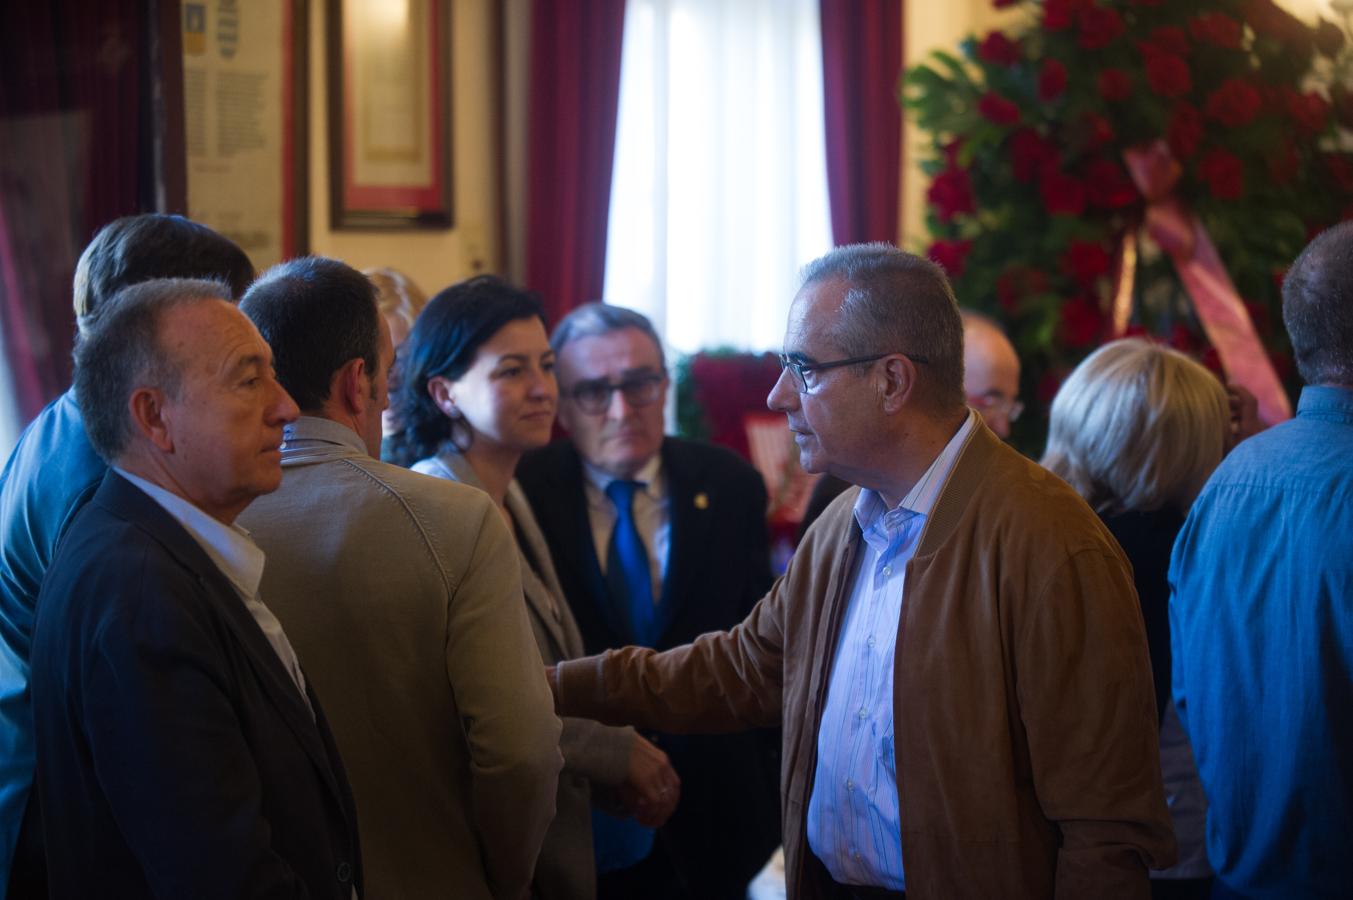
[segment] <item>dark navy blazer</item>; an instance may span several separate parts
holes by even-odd
[[[687,643],[704,632],[728,629],[742,621],[771,585],[766,491],[762,478],[752,466],[725,448],[669,437],[663,441],[661,456],[669,503],[671,543],[658,614],[664,626],[655,647],[660,650]],[[779,843],[778,732],[715,736],[662,736],[659,740],[683,782],[680,804],[663,832],[665,843],[692,897],[745,896],[745,885]],[[628,631],[627,616],[610,603],[588,517],[582,461],[571,441],[560,440],[522,459],[516,472],[547,541],[562,586],[590,654],[634,643]]]
[[[72,524],[41,588],[32,653],[32,683],[40,797],[52,898],[245,897],[302,897],[347,900],[361,877],[355,814],[346,776],[318,702],[311,694],[311,711],[233,587],[191,536],[151,497],[112,471]]]

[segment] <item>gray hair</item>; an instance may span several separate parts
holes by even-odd
[[[806,266],[802,273],[802,286],[835,280],[846,282],[847,290],[837,325],[826,335],[845,355],[854,356],[900,352],[925,358],[928,363],[918,366],[923,384],[928,382],[935,407],[945,409],[962,406],[965,400],[963,385],[963,329],[954,293],[942,269],[929,260],[903,251],[889,244],[879,242],[838,247]]]
[[[126,287],[112,297],[82,333],[75,351],[74,389],[89,439],[96,452],[111,465],[124,453],[134,431],[128,415],[128,399],[135,389],[147,386],[158,388],[174,399],[179,395],[182,378],[181,361],[172,357],[159,338],[163,316],[176,307],[211,300],[231,302],[232,288],[223,282],[191,279],[154,279]]]
[[[1296,365],[1304,382],[1311,385],[1331,384],[1353,385],[1353,221],[1345,221],[1322,232],[1298,256],[1283,281],[1283,319],[1292,343]]]
[[[657,347],[660,365],[665,369],[665,355],[662,342],[649,319],[639,312],[626,308],[599,302],[590,302],[575,308],[558,322],[550,338],[551,347],[557,356],[561,355],[564,347],[579,339],[601,335],[629,328],[635,329],[648,336]]]
[[[1052,404],[1047,448],[1040,464],[1068,482],[1098,513],[1149,511],[1172,505],[1184,512],[1224,455],[1228,439],[1230,416],[1226,391],[1214,375],[1178,351],[1139,339],[1123,339],[1106,344],[1082,361],[1062,385]]]

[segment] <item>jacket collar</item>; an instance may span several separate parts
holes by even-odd
[[[161,544],[172,558],[192,572],[227,626],[234,634],[263,687],[336,796],[345,796],[336,779],[333,766],[310,711],[270,644],[240,598],[235,588],[202,548],[176,520],[150,496],[114,471],[109,470],[92,501],[116,516],[136,525]],[[318,704],[311,693],[311,705]]]
[[[336,458],[367,457],[371,456],[361,437],[348,426],[323,417],[303,416],[284,428],[284,442],[282,448],[282,466],[323,461]]]

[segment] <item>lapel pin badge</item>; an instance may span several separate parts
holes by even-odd
[[[696,509],[704,510],[709,507],[709,499],[706,493],[700,492],[695,495],[693,502]]]

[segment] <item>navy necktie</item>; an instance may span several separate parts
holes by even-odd
[[[627,612],[632,631],[631,638],[639,645],[652,646],[657,637],[653,632],[656,619],[649,556],[634,519],[633,504],[635,493],[644,486],[641,482],[616,479],[607,485],[605,492],[616,508],[616,523],[609,543],[607,559],[607,583],[613,599],[619,609]]]

